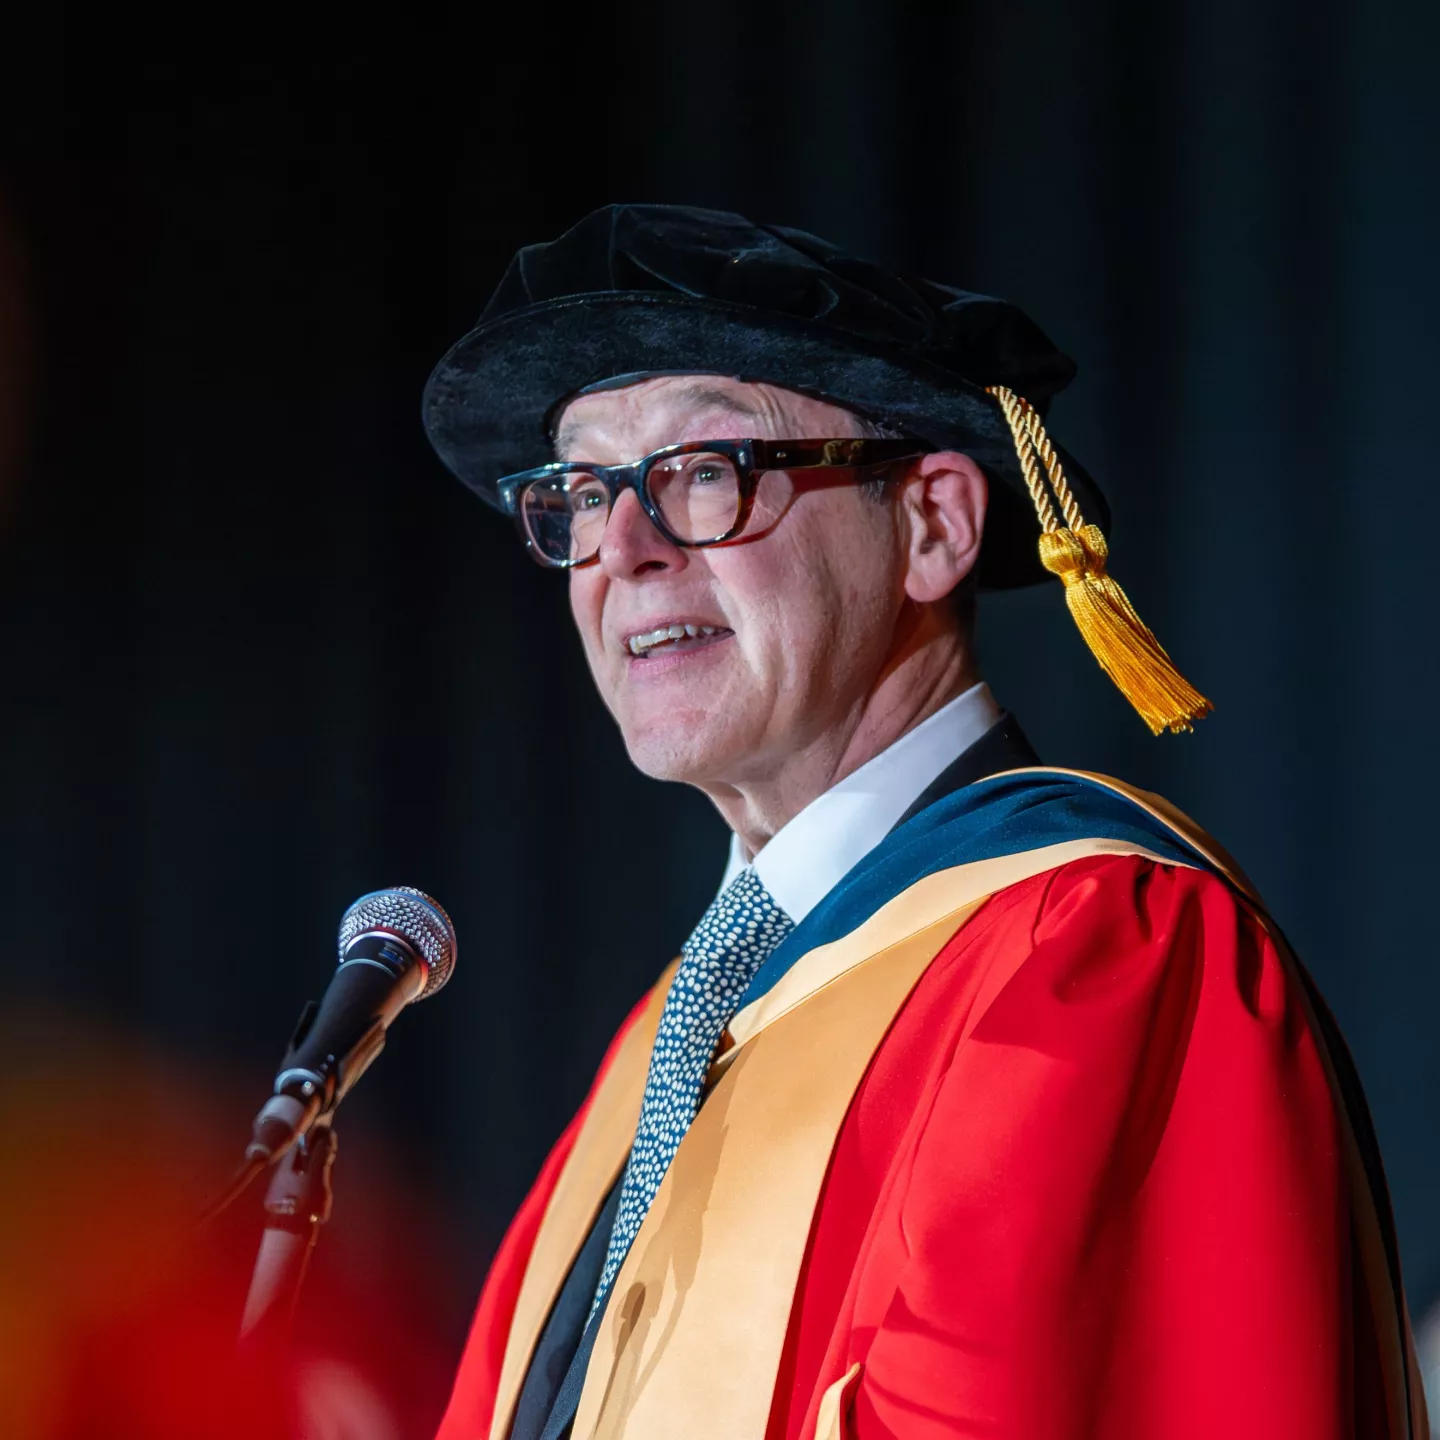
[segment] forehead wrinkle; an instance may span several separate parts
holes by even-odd
[[[760,418],[761,408],[750,403],[742,396],[720,387],[702,382],[690,382],[678,389],[675,397],[679,404],[711,411],[718,410],[748,418]]]
[[[710,416],[739,417],[755,423],[749,433],[777,438],[859,433],[854,414],[829,402],[811,400],[804,395],[757,382],[733,382],[726,384],[724,379],[661,377],[613,392],[642,416],[651,404],[675,412],[674,434],[657,444],[675,443],[683,439],[712,438],[695,429]],[[604,417],[598,421],[580,419],[561,422],[553,441],[556,458],[564,460],[588,428],[609,428]],[[806,422],[794,408],[796,403],[803,409],[813,405],[825,413]]]
[[[677,385],[673,384],[656,386],[648,396],[631,395],[631,403],[636,404],[642,414],[651,395],[657,404],[679,411],[701,411],[697,414],[675,416],[677,429],[684,429],[710,414],[720,414],[753,420],[764,419],[765,407],[750,403],[747,399],[712,383],[699,380]],[[556,456],[562,459],[585,431],[596,423],[581,419],[562,422],[555,434],[553,445]]]

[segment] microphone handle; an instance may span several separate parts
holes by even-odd
[[[256,1116],[247,1158],[273,1163],[322,1116],[330,1114],[383,1049],[388,1024],[423,987],[427,971],[405,944],[391,937],[366,936],[352,944],[318,1006],[309,1001],[303,1010],[274,1082],[274,1093]]]

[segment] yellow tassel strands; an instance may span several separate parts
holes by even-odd
[[[1099,527],[1085,523],[1056,453],[1035,409],[1024,399],[1002,385],[987,388],[999,402],[1013,436],[1020,465],[1042,528],[1038,551],[1045,568],[1062,579],[1069,612],[1098,662],[1154,733],[1190,731],[1194,721],[1212,712],[1213,706],[1182,677],[1154,635],[1141,620],[1122,588],[1106,571],[1108,544]]]

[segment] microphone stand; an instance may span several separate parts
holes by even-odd
[[[329,1219],[332,1205],[331,1173],[337,1142],[329,1117],[321,1117],[275,1166],[264,1202],[266,1220],[241,1321],[239,1344],[241,1352],[276,1356],[289,1342],[297,1300],[321,1226]]]

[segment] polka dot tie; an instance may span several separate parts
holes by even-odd
[[[682,948],[682,957],[662,1011],[653,1048],[636,1136],[622,1183],[619,1206],[602,1273],[590,1314],[592,1318],[603,1302],[684,1135],[698,1111],[703,1086],[718,1041],[760,965],[794,927],[751,868],[743,869],[716,899]]]

